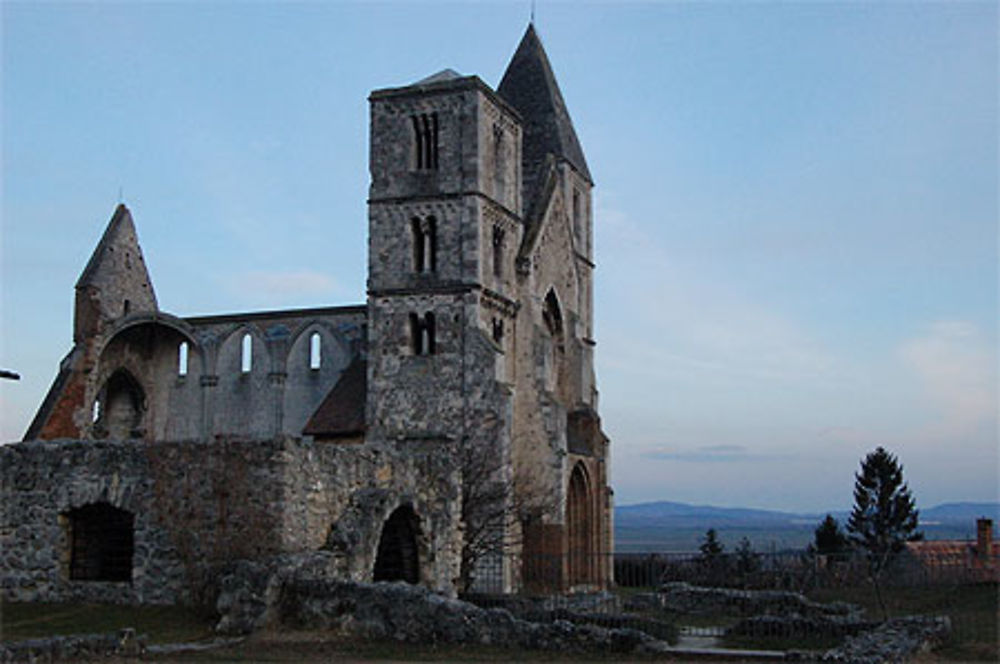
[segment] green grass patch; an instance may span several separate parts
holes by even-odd
[[[135,606],[75,603],[27,603],[5,602],[0,605],[0,638],[6,642],[60,635],[109,633],[128,627],[135,628],[138,634],[148,634],[151,643],[168,643],[193,641],[212,636],[213,619],[188,607],[174,606]]]

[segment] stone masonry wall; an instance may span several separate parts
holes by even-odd
[[[413,454],[406,464],[393,452],[280,438],[266,441],[217,440],[212,442],[70,441],[20,443],[0,447],[3,510],[0,519],[0,596],[11,601],[50,601],[82,600],[128,603],[169,603],[204,600],[201,593],[211,588],[214,570],[228,562],[332,547],[330,533],[350,522],[352,547],[335,551],[345,561],[344,572],[359,580],[369,580],[382,525],[394,508],[409,503],[421,519],[423,580],[436,589],[448,591],[457,572],[448,556],[458,542],[456,477],[433,467],[441,461]],[[131,582],[70,581],[70,540],[68,512],[93,503],[107,503],[134,515],[134,547]],[[382,498],[361,520],[349,514],[351,504],[374,490]]]

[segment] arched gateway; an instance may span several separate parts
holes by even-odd
[[[572,471],[567,492],[567,508],[568,580],[570,586],[595,582],[593,571],[595,567],[594,527],[595,525],[592,496],[589,479],[582,463],[578,463]]]
[[[419,532],[419,523],[416,515],[411,506],[403,505],[395,510],[384,523],[380,538],[373,573],[373,581],[392,581],[401,580],[414,585],[419,582],[419,558],[417,546],[417,536]]]

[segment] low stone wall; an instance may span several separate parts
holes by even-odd
[[[787,638],[821,636],[839,638],[857,635],[877,627],[879,623],[874,623],[847,616],[817,616],[807,617],[795,614],[787,616],[762,615],[743,619],[726,631],[727,635],[759,637]]]
[[[144,652],[146,645],[146,636],[136,636],[134,629],[126,628],[116,633],[60,636],[6,643],[0,643],[0,662],[6,663],[21,662],[46,662],[65,661],[72,662],[106,658],[111,656],[136,657]]]
[[[800,593],[784,591],[758,591],[700,587],[681,582],[664,584],[657,593],[644,593],[633,596],[626,603],[625,608],[630,610],[655,609],[688,614],[700,614],[721,613],[748,617],[765,615],[788,616],[793,615],[810,618],[824,618],[836,616],[861,619],[861,608],[844,602],[824,603],[813,602]]]
[[[853,664],[870,664],[899,663],[907,661],[916,653],[925,651],[945,640],[951,631],[950,620],[946,617],[913,616],[892,619],[874,629],[850,638],[841,646],[825,653],[821,660],[825,662],[849,662]]]
[[[246,634],[265,627],[323,630],[369,639],[385,639],[420,644],[453,643],[494,644],[531,649],[622,653],[663,652],[669,645],[637,629],[617,628],[608,629],[590,624],[577,624],[558,618],[542,623],[521,620],[502,608],[484,609],[468,602],[449,598],[422,587],[401,583],[361,583],[332,577],[338,561],[330,551],[301,556],[284,556],[268,562],[245,562],[234,564],[222,580],[217,608],[221,616],[217,631],[227,634]]]
[[[636,653],[665,651],[669,646],[641,631],[633,629],[607,629],[589,624],[579,625],[563,620],[546,623],[530,622],[516,618],[505,609],[483,609],[464,601],[448,598],[418,587],[399,582],[370,584],[298,578],[283,588],[278,617],[282,625],[306,629],[323,629],[368,639],[388,639],[418,644],[469,643],[531,649],[579,652]]]

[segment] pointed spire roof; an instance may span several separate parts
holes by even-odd
[[[124,236],[133,238],[137,236],[133,220],[130,211],[123,203],[119,203],[101,238],[87,263],[76,284],[76,289],[85,286],[94,279],[96,273],[102,262],[103,258],[110,248]]]
[[[79,290],[90,286],[102,290],[112,281],[117,283],[116,289],[131,298],[131,302],[136,311],[157,311],[157,306],[155,293],[139,246],[137,232],[129,209],[123,204],[118,204],[112,217],[75,286]]]
[[[588,181],[592,180],[583,152],[547,56],[533,25],[529,25],[496,91],[521,114],[523,122],[523,157],[526,203],[532,198],[548,154],[565,159]]]

